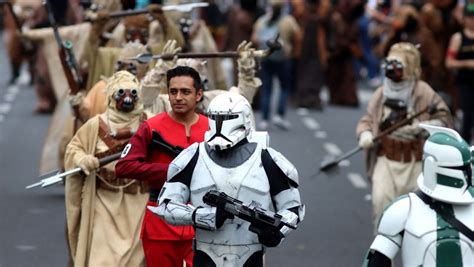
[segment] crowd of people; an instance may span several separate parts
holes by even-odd
[[[407,214],[392,214],[394,209],[384,210],[393,200],[403,211],[409,204],[396,198],[421,188],[420,199],[465,205],[474,202],[453,200],[443,194],[459,194],[456,190],[438,193],[436,186],[472,189],[470,144],[473,112],[471,85],[474,80],[474,3],[463,1],[272,0],[208,1],[206,7],[187,6],[187,11],[179,11],[179,1],[131,0],[99,0],[86,4],[76,0],[49,0],[50,11],[39,1],[16,0],[3,5],[4,38],[11,69],[10,83],[16,83],[23,64],[27,62],[38,99],[36,113],[54,113],[43,156],[50,165],[50,154],[55,154],[60,167],[67,170],[79,167],[83,171],[67,178],[65,183],[66,227],[70,266],[245,266],[263,266],[265,248],[277,246],[304,218],[305,209],[300,198],[298,172],[291,162],[269,145],[266,131],[272,124],[286,130],[292,126],[285,116],[289,105],[321,111],[325,107],[319,93],[324,86],[328,87],[330,105],[359,107],[358,83],[363,83],[374,90],[366,112],[357,125],[356,134],[360,148],[366,151],[367,175],[372,183],[373,225],[377,236],[366,259],[367,266],[388,266],[398,250],[389,241],[400,247],[405,225],[393,230],[390,222],[410,218]],[[227,207],[231,205],[250,205],[254,212],[268,212],[249,219]],[[443,148],[433,149],[434,144],[442,144],[459,149],[443,166]],[[280,87],[276,110],[271,105],[274,79]],[[461,135],[456,132],[452,114],[462,114]],[[222,59],[230,54],[231,50],[233,67],[226,73]],[[430,261],[413,257],[405,261],[419,265]],[[120,154],[120,159],[104,164],[102,159]],[[254,109],[260,109],[262,118],[255,124]],[[52,151],[48,142],[56,143],[57,151]],[[266,216],[279,224],[263,220],[258,216]],[[162,55],[146,61],[148,54]],[[440,171],[436,168],[446,168],[458,172]],[[409,201],[419,201],[412,193]],[[221,194],[209,196],[216,189]]]

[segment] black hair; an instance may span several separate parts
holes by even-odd
[[[166,74],[167,78],[167,87],[169,87],[170,80],[175,77],[182,76],[187,76],[192,78],[194,82],[194,86],[196,90],[196,92],[202,89],[202,84],[199,73],[193,68],[186,66],[178,66],[174,68],[169,70],[168,70]]]

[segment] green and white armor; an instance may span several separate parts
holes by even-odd
[[[474,266],[474,245],[472,232],[474,228],[474,204],[472,178],[471,154],[472,148],[452,129],[426,125],[419,125],[430,132],[430,136],[424,145],[423,171],[417,180],[420,191],[402,196],[386,208],[379,223],[377,235],[364,262],[364,266],[373,266],[383,258],[393,259],[401,249],[403,266]]]

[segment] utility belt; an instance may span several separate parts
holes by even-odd
[[[147,182],[143,181],[134,180],[128,179],[117,179],[114,173],[109,171],[104,168],[100,168],[98,172],[97,171],[96,187],[109,191],[116,192],[124,191],[123,192],[128,194],[147,193],[149,189]]]
[[[410,162],[414,159],[416,161],[421,161],[423,153],[423,146],[425,139],[420,137],[416,139],[409,141],[404,141],[391,138],[385,135],[380,141],[380,146],[377,155],[380,156],[384,156],[388,159],[391,160],[405,163]]]
[[[158,200],[159,195],[161,190],[153,188],[150,188],[149,191],[149,201],[152,202],[157,202]]]

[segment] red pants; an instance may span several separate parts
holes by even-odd
[[[192,240],[177,241],[167,240],[153,240],[149,239],[145,236],[143,236],[142,239],[146,263],[147,267],[183,267],[183,261],[185,261],[187,267],[192,267],[193,257]]]

